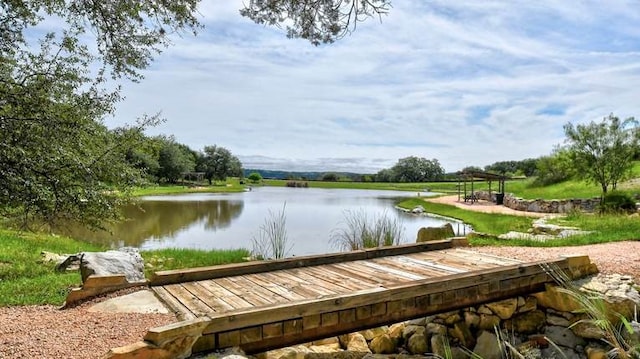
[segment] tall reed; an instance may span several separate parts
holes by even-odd
[[[342,213],[344,214],[343,226],[332,230],[330,238],[332,244],[340,250],[356,250],[366,248],[373,248],[383,246],[397,245],[402,241],[404,234],[404,227],[401,221],[397,219],[390,218],[386,212],[375,216],[370,220],[366,212],[362,210],[356,211],[346,210]]]
[[[294,245],[290,244],[286,228],[286,218],[285,211],[287,206],[285,201],[281,211],[275,212],[269,210],[268,215],[263,224],[259,227],[258,234],[252,238],[252,256],[265,259],[279,259],[288,256],[293,246]]]

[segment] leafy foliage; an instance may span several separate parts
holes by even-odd
[[[106,84],[108,77],[140,80],[139,71],[147,66],[153,55],[168,43],[168,30],[196,29],[198,25],[195,15],[196,0],[180,0],[171,2],[120,0],[102,2],[98,1],[29,0],[1,2],[0,7],[0,139],[0,210],[2,215],[18,219],[25,226],[37,219],[52,223],[61,219],[77,219],[91,226],[99,226],[101,219],[116,218],[118,205],[127,199],[126,192],[139,179],[139,171],[124,159],[144,128],[157,122],[157,116],[145,117],[134,127],[110,131],[102,124],[102,120],[113,112],[115,104],[120,100],[119,89]],[[95,42],[94,52],[85,43],[92,35]],[[41,23],[56,19],[55,26]]]
[[[227,177],[232,176],[243,176],[242,165],[238,158],[232,155],[230,151],[223,147],[213,145],[215,146],[205,146],[201,164],[200,164],[198,169],[205,173],[205,178],[208,178],[210,185],[213,180],[226,180]]]
[[[257,172],[253,172],[249,174],[247,178],[249,180],[253,183],[257,183],[261,181],[262,180],[262,176]]]
[[[640,130],[637,122],[633,117],[622,120],[611,114],[598,123],[593,121],[588,124],[575,126],[569,123],[564,126],[568,146],[574,166],[579,173],[583,174],[587,180],[600,185],[603,193],[607,192],[609,188],[616,189],[618,183],[627,178],[632,167],[633,157],[640,143]]]
[[[623,192],[615,191],[610,191],[604,195],[600,204],[600,213],[632,213],[637,211],[636,202],[629,194]]]
[[[537,162],[537,176],[533,184],[535,186],[546,186],[566,181],[575,175],[575,170],[571,158],[570,152],[566,149],[558,148],[551,155],[540,157]]]
[[[281,27],[285,25],[288,38],[303,38],[315,45],[332,42],[343,37],[354,29],[359,22],[376,15],[380,16],[388,12],[390,5],[390,0],[313,0],[250,0],[240,12],[244,16],[249,18],[259,24]]]
[[[424,158],[413,156],[400,159],[392,168],[381,170],[376,176],[376,180],[379,182],[400,182],[404,183],[409,182],[424,182],[444,179],[444,170],[437,159],[428,160]]]

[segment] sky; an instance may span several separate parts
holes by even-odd
[[[197,151],[208,145],[224,146],[242,161],[244,168],[301,171],[347,171],[370,174],[391,166],[408,155],[438,160],[448,173],[469,166],[484,166],[499,161],[533,158],[548,154],[564,140],[563,124],[599,121],[612,113],[620,118],[640,117],[640,5],[637,1],[495,0],[434,0],[406,1],[393,0],[388,15],[359,23],[356,30],[336,43],[314,47],[307,40],[287,39],[285,30],[256,24],[238,14],[243,0],[206,0],[200,8],[200,20],[205,27],[195,37],[188,34],[173,37],[173,43],[145,70],[143,82],[123,84],[124,101],[120,103],[113,118],[106,119],[107,125],[116,126],[133,122],[144,113],[151,114],[161,111],[166,122],[148,131],[148,135],[167,134]]]

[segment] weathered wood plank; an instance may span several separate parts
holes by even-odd
[[[248,308],[253,307],[253,305],[245,300],[241,297],[235,294],[223,286],[218,283],[218,279],[214,280],[211,280],[196,282],[208,290],[213,293],[214,297],[220,301],[225,307],[229,306],[233,309]]]
[[[298,257],[272,261],[258,261],[238,264],[234,264],[155,272],[149,282],[149,285],[154,286],[219,278],[230,276],[251,274],[284,269],[288,269],[359,260],[369,259],[384,256],[395,255],[452,248],[452,240],[443,240],[421,243],[386,247],[357,251],[310,256]]]
[[[166,304],[173,310],[176,316],[180,320],[186,320],[195,319],[196,315],[194,314],[185,306],[177,299],[172,295],[163,287],[152,287],[152,289],[157,296]]]
[[[179,301],[193,313],[198,317],[206,315],[214,312],[214,310],[199,299],[198,296],[189,290],[188,286],[185,286],[186,282],[185,284],[177,284],[165,286],[164,288]]]
[[[305,300],[307,298],[291,291],[287,288],[277,284],[267,281],[259,274],[245,275],[246,279],[252,282],[257,286],[261,286],[261,287],[287,299],[291,301]]]
[[[352,277],[346,276],[338,272],[332,271],[325,267],[310,267],[305,269],[309,274],[319,278],[322,278],[327,281],[330,281],[335,284],[345,288],[350,291],[359,290],[375,287],[377,284],[374,282],[365,282]]]

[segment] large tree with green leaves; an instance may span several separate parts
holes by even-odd
[[[610,188],[615,190],[619,182],[627,178],[631,170],[633,157],[640,143],[640,130],[637,122],[633,117],[622,120],[612,114],[598,122],[593,121],[587,124],[574,125],[569,123],[564,126],[567,145],[574,166],[578,173],[588,180],[601,186],[603,194],[607,192]]]
[[[437,159],[428,160],[421,157],[412,156],[400,159],[391,169],[392,175],[392,181],[397,182],[424,182],[442,179],[444,176],[444,170]]]
[[[140,80],[140,72],[169,41],[168,34],[177,31],[195,31],[199,26],[195,17],[197,0],[156,1],[112,0],[108,1],[66,0],[25,0],[0,2],[0,139],[0,214],[19,219],[25,225],[37,218],[51,223],[61,219],[74,219],[98,227],[101,219],[116,218],[118,205],[126,199],[126,190],[136,183],[140,173],[124,159],[144,127],[157,122],[157,117],[142,118],[140,122],[126,129],[108,130],[103,124],[103,119],[111,114],[120,98],[118,88],[108,81],[120,79]]]
[[[226,180],[229,176],[242,176],[242,165],[238,158],[233,155],[228,149],[220,146],[212,145],[214,146],[205,146],[201,164],[198,169],[203,172],[205,172],[205,176],[211,185],[213,180],[222,181]]]

